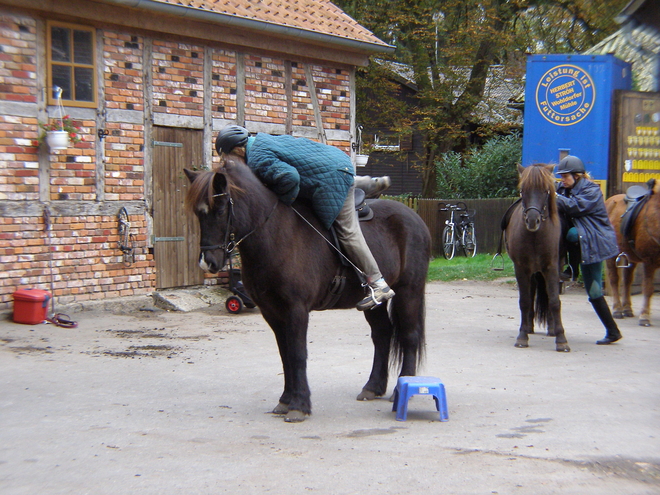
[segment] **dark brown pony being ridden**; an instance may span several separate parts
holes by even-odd
[[[273,412],[286,415],[285,421],[302,422],[312,411],[306,368],[309,313],[313,310],[353,308],[365,294],[354,268],[343,266],[339,254],[327,240],[329,236],[306,204],[299,202],[290,207],[279,201],[273,192],[262,184],[240,157],[232,155],[225,166],[216,171],[186,172],[192,184],[187,196],[187,204],[197,215],[201,229],[201,249],[200,266],[214,274],[222,268],[232,250],[238,246],[241,256],[242,281],[246,290],[275,334],[284,372],[284,390]],[[401,363],[400,375],[414,376],[423,354],[425,342],[425,323],[424,319],[425,285],[430,255],[430,236],[428,228],[415,212],[399,202],[378,199],[368,203],[375,216],[361,225],[365,238],[385,278],[396,294],[390,303],[365,312],[375,349],[371,374],[357,400],[369,400],[386,394],[390,356]],[[345,286],[331,306],[327,305],[329,290],[338,277],[345,277]]]
[[[520,178],[519,185],[521,200],[513,208],[506,230],[506,247],[514,266],[519,293],[519,303],[521,314],[521,323],[515,347],[528,347],[528,334],[534,333],[534,320],[547,325],[548,336],[555,336],[556,351],[570,352],[561,319],[561,308],[559,296],[559,261],[561,226],[555,199],[555,182],[553,178],[554,165],[534,164],[527,167],[518,166]]]
[[[656,181],[650,196],[641,209],[627,238],[621,233],[621,218],[626,210],[625,194],[616,195],[607,199],[606,206],[609,218],[616,232],[618,245],[621,253],[625,253],[621,264],[626,265],[628,260],[630,266],[619,268],[622,272],[622,288],[619,284],[619,273],[616,266],[615,258],[606,261],[608,281],[609,286],[613,296],[613,318],[634,317],[631,302],[631,288],[634,272],[638,264],[642,263],[643,269],[642,287],[643,301],[639,321],[639,326],[651,326],[651,300],[654,290],[654,275],[660,264],[660,181]]]

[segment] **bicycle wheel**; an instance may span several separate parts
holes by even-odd
[[[462,241],[462,247],[466,257],[475,257],[477,250],[477,244],[475,231],[473,222],[466,225],[463,230]]]
[[[454,257],[456,248],[455,235],[455,231],[453,226],[447,225],[444,229],[442,234],[443,244],[443,255],[445,259],[450,260]]]

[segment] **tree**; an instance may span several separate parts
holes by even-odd
[[[433,197],[437,189],[436,161],[439,154],[463,148],[474,129],[485,136],[507,131],[506,123],[484,126],[475,110],[483,98],[489,71],[493,65],[500,65],[509,77],[524,77],[525,53],[556,53],[579,52],[591,47],[617,28],[613,18],[629,0],[407,0],[338,0],[337,4],[356,20],[397,49],[390,59],[411,66],[418,89],[416,100],[412,105],[397,103],[382,71],[372,62],[369,68],[359,72],[357,84],[358,120],[367,126],[373,125],[375,116],[394,130],[400,130],[416,125],[425,135],[425,154],[422,161],[423,197]],[[375,88],[380,92],[377,100],[365,99]],[[378,105],[383,111],[373,112],[374,105]]]

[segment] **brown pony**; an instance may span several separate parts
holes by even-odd
[[[519,293],[519,303],[521,314],[521,323],[515,347],[528,348],[528,334],[534,333],[534,320],[547,325],[548,336],[555,336],[556,351],[569,352],[570,348],[567,342],[561,318],[561,305],[559,297],[559,261],[561,225],[555,201],[556,190],[553,175],[554,165],[534,164],[527,167],[518,166],[520,178],[519,185],[521,200],[514,205],[506,230],[506,247],[514,266]]]
[[[654,275],[656,270],[660,265],[660,181],[657,181],[650,197],[642,208],[633,226],[628,238],[624,238],[620,228],[622,216],[626,209],[625,194],[616,195],[607,199],[606,206],[610,221],[615,229],[619,248],[629,262],[629,266],[621,268],[623,287],[619,286],[619,276],[615,258],[606,261],[608,282],[614,299],[613,312],[614,318],[634,317],[631,302],[631,287],[636,266],[641,263],[643,267],[643,275],[642,284],[643,302],[639,320],[639,326],[650,326],[651,300],[654,290]]]
[[[218,273],[234,249],[240,249],[242,281],[246,290],[275,334],[284,372],[284,390],[273,413],[286,415],[285,421],[302,422],[311,412],[311,399],[307,376],[307,334],[310,310],[353,308],[364,296],[364,290],[355,270],[345,267],[329,239],[331,234],[324,229],[307,204],[297,201],[290,207],[279,201],[273,192],[260,182],[240,157],[234,155],[220,170],[199,172],[185,171],[191,183],[186,202],[198,216],[201,234],[200,267],[211,273]],[[425,338],[425,286],[430,256],[430,233],[423,221],[413,210],[396,201],[378,199],[368,203],[374,214],[372,219],[361,224],[365,238],[384,276],[396,294],[392,301],[363,313],[371,328],[374,351],[372,371],[357,400],[371,400],[386,393],[390,360],[400,365],[400,376],[414,376],[423,355]],[[332,304],[327,298],[335,292]]]

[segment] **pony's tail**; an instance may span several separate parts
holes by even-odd
[[[547,326],[549,311],[549,300],[544,277],[542,274],[537,272],[534,276],[535,280],[536,295],[535,300],[535,311],[534,315],[535,319],[540,325]]]
[[[390,345],[390,368],[398,373],[401,367],[406,349],[412,348],[415,353],[415,365],[418,370],[423,363],[425,358],[426,343],[425,338],[425,302],[423,298],[419,304],[417,310],[417,318],[412,318],[418,322],[410,329],[410,321],[402,323],[399,317],[399,311],[393,311],[391,305],[388,311],[393,330]],[[396,295],[391,304],[397,304]],[[406,328],[406,332],[402,331]]]

